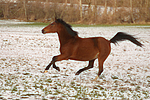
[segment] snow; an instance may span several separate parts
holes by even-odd
[[[112,49],[111,53],[104,63],[104,70],[102,74],[96,82],[93,82],[93,80],[97,74],[98,70],[98,64],[97,59],[94,65],[94,68],[84,72],[77,76],[74,74],[81,68],[87,66],[88,62],[75,61],[71,60],[57,62],[56,65],[60,67],[60,73],[51,67],[47,73],[41,73],[49,63],[51,61],[52,57],[59,54],[59,43],[57,35],[51,33],[43,35],[41,31],[43,27],[31,26],[8,26],[6,24],[0,26],[0,86],[0,98],[5,99],[28,99],[32,100],[37,99],[50,99],[54,98],[56,99],[60,98],[64,99],[66,98],[70,99],[81,98],[95,99],[99,98],[104,99],[124,99],[122,98],[131,99],[150,99],[150,27],[127,27],[123,26],[113,27],[73,27],[73,29],[79,32],[79,36],[84,38],[89,37],[95,37],[99,36],[104,37],[107,39],[111,39],[117,32],[122,31],[136,36],[140,42],[144,44],[143,48],[139,47],[132,43],[128,41],[119,42],[118,45],[111,44]]]
[[[23,24],[34,23],[32,22],[21,22],[20,20],[12,19],[14,20],[10,19],[12,20],[7,19],[9,20],[0,20],[0,25],[4,25],[15,24]]]

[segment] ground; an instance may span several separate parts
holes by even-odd
[[[140,42],[144,44],[143,48],[139,47],[132,43],[128,41],[119,42],[117,45],[111,44],[112,49],[111,53],[107,59],[104,64],[104,70],[102,74],[97,81],[93,81],[98,72],[98,64],[97,59],[94,65],[94,68],[84,72],[77,76],[74,74],[81,68],[87,66],[88,62],[83,62],[70,60],[58,62],[55,64],[60,67],[60,73],[51,67],[47,73],[42,73],[51,60],[53,56],[58,55],[59,53],[59,43],[57,35],[52,33],[43,35],[41,31],[44,26],[18,26],[8,25],[7,21],[2,21],[0,25],[0,89],[0,99],[27,99],[31,100],[38,99],[38,100],[45,99],[81,99],[91,99],[95,100],[100,99],[115,99],[119,100],[122,99],[126,100],[145,99],[150,99],[150,27],[130,26],[106,27],[73,27],[73,29],[79,32],[79,36],[84,38],[89,37],[95,37],[99,36],[104,37],[107,39],[111,39],[118,31],[126,32],[137,37]],[[15,22],[10,24],[16,24]],[[17,24],[22,24],[18,22]]]

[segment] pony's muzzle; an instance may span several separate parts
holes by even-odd
[[[43,29],[42,32],[44,34],[47,32]]]

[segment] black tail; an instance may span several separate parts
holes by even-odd
[[[123,32],[118,32],[111,40],[110,38],[110,42],[115,44],[116,43],[118,42],[116,41],[121,41],[128,40],[132,42],[138,46],[142,47],[144,45],[142,44],[138,41],[137,40],[136,38],[131,35],[128,34]]]

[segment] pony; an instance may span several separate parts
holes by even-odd
[[[124,32],[118,32],[114,37],[109,40],[108,40],[103,37],[98,37],[82,38],[78,36],[78,32],[75,31],[71,28],[73,27],[61,19],[55,19],[55,21],[44,28],[43,27],[42,32],[43,34],[50,33],[57,33],[58,35],[59,40],[60,44],[60,55],[54,56],[52,59],[52,60],[45,69],[44,73],[46,73],[49,69],[51,65],[57,70],[60,71],[60,67],[56,66],[55,62],[65,60],[71,59],[69,60],[85,61],[89,61],[89,62],[88,66],[81,69],[77,71],[75,75],[79,75],[82,72],[89,69],[94,67],[94,62],[97,58],[98,60],[99,70],[97,75],[94,80],[96,81],[103,71],[103,66],[104,62],[109,55],[111,51],[111,45],[109,44],[113,43],[115,44],[119,41],[129,40],[130,41],[136,45],[141,47],[143,46],[135,37]]]

